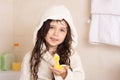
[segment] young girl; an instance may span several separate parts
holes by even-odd
[[[36,30],[34,34],[34,42],[35,44],[33,50],[25,55],[22,65],[21,74],[20,80],[84,80],[84,71],[83,71],[79,55],[77,54],[75,50],[74,50],[77,43],[77,34],[75,30],[75,27],[72,20],[70,13],[66,7],[62,5],[58,6],[55,6],[49,9],[41,19],[41,23],[40,24]],[[59,62],[62,66],[62,70],[60,70],[54,67],[55,63],[54,59],[53,58],[54,54],[58,54],[60,56],[60,60]]]

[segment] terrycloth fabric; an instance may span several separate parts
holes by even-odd
[[[92,15],[92,19],[90,29],[89,39],[90,43],[103,43],[113,45],[120,46],[120,16],[105,15]]]
[[[96,14],[111,14],[120,15],[120,0],[91,0],[91,13]]]
[[[70,26],[72,34],[72,41],[73,39],[72,46],[73,48],[76,47],[76,46],[78,42],[77,37],[78,39],[77,31],[76,33],[75,27],[73,23],[73,21],[71,15],[69,11],[64,5],[59,5],[61,6],[54,6],[48,9],[42,17],[40,23],[38,27],[35,31],[34,36],[34,44],[35,42],[37,32],[41,27],[44,21],[46,21],[48,19],[60,20],[65,19],[68,23]]]
[[[101,43],[113,45],[120,46],[120,7],[119,3],[120,5],[120,0],[92,0],[91,5],[91,14],[92,12],[91,19],[90,29],[89,36],[89,42],[93,44],[94,43]]]
[[[74,53],[70,58],[71,62],[70,64],[72,69],[73,69],[71,72],[70,68],[67,73],[67,76],[64,80],[84,80],[84,73],[81,62],[79,55],[76,53]],[[38,80],[52,80],[53,76],[52,72],[50,71],[49,67],[54,65],[55,61],[54,63],[53,56],[48,52],[47,51],[45,55],[44,53],[44,58],[41,62],[40,66],[39,67],[38,76]],[[22,66],[20,67],[22,67],[20,80],[30,80],[30,69],[29,62],[31,54],[32,53],[27,53],[24,58],[23,61]],[[54,74],[55,80],[63,80],[62,78],[62,77],[55,75]]]

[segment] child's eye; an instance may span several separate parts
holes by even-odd
[[[66,31],[62,29],[59,31],[64,32]]]
[[[50,29],[53,29],[55,27],[51,26],[50,25]]]

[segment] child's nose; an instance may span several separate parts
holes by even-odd
[[[58,30],[55,30],[54,33],[55,36],[58,36],[59,33]]]

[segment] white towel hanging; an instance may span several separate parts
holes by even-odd
[[[91,5],[92,3],[91,8],[92,6],[91,11],[92,14],[91,17],[90,29],[89,36],[89,41],[91,44],[96,43],[102,43],[114,45],[120,46],[120,7],[119,9],[120,5],[117,4],[120,3],[120,0],[92,0]],[[110,8],[111,7],[113,8]]]
[[[120,15],[120,0],[91,0],[91,13],[94,14],[111,14]]]

